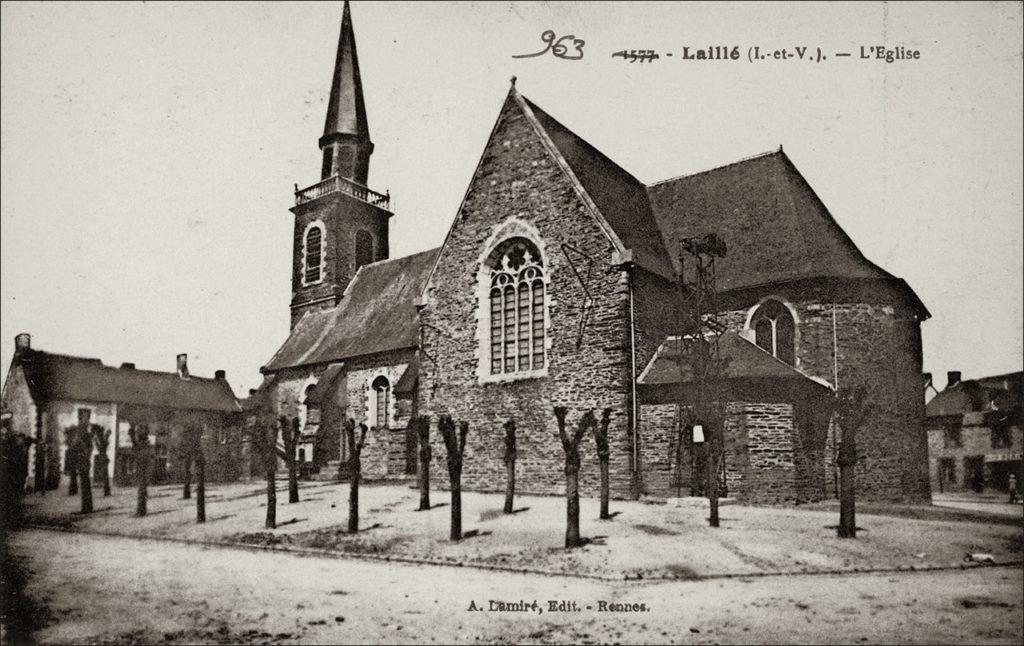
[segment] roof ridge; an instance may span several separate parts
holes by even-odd
[[[783,153],[783,146],[780,144],[779,148],[747,156],[731,162],[691,173],[687,173],[657,181],[647,185],[648,189],[659,185],[720,170],[742,163],[774,155]]]

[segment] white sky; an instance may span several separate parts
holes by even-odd
[[[462,197],[514,73],[519,90],[646,183],[704,169],[784,145],[787,153],[867,257],[908,281],[934,315],[924,326],[924,368],[939,375],[956,368],[969,377],[1022,369],[1022,4],[779,4],[354,3],[352,8],[374,152],[369,185],[394,197],[390,248],[395,257],[440,245]],[[193,373],[207,375],[223,367],[239,395],[259,383],[258,371],[288,335],[293,188],[319,180],[319,149],[341,12],[341,3],[106,4],[2,3],[0,162],[2,224],[0,360],[7,367],[16,332],[29,331],[37,348],[171,371],[177,352],[188,352]],[[814,63],[682,62],[680,50],[718,44],[773,48],[820,45],[826,54],[882,44],[921,49],[921,60],[890,64],[853,58]],[[585,39],[583,61],[566,61],[547,56],[514,60],[510,56],[539,50],[544,29]],[[622,48],[643,48],[676,54],[645,66],[610,58]]]

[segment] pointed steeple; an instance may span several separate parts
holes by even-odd
[[[323,177],[339,174],[365,185],[368,172],[369,157],[374,147],[370,140],[349,1],[345,1],[323,136],[319,139],[319,146],[324,152]]]

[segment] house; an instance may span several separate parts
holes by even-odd
[[[242,463],[241,408],[222,370],[212,379],[189,374],[186,354],[178,355],[174,373],[137,369],[133,363],[124,363],[118,368],[105,365],[98,359],[52,353],[32,348],[30,334],[17,335],[14,356],[3,387],[2,410],[10,414],[12,431],[35,440],[30,450],[28,486],[39,492],[58,488],[65,470],[66,439],[63,432],[83,420],[111,431],[107,454],[114,482],[124,486],[134,481],[134,463],[129,429],[147,424],[154,453],[151,483],[179,482],[183,476],[182,460],[178,452],[183,431],[190,426],[202,427],[207,481],[237,480],[247,469]]]
[[[929,448],[929,466],[932,490],[938,492],[972,491],[981,493],[986,490],[1008,491],[1009,475],[1015,474],[1019,491],[1024,481],[1024,467],[1022,461],[1022,371],[964,381],[960,371],[949,371],[945,388],[926,404],[926,426]]]
[[[875,410],[858,435],[857,491],[866,499],[922,501],[929,499],[927,444],[923,426],[920,324],[931,315],[908,284],[866,259],[781,148],[712,170],[645,185],[517,90],[514,78],[442,247],[403,258],[389,258],[390,195],[366,187],[372,152],[350,9],[345,3],[324,132],[318,143],[322,155],[321,181],[295,192],[290,335],[263,368],[265,399],[277,413],[299,419],[309,448],[318,435],[336,436],[339,421],[349,417],[372,428],[363,461],[367,477],[402,477],[416,472],[413,417],[449,415],[470,423],[463,474],[464,488],[493,491],[504,488],[502,423],[513,417],[519,428],[518,490],[535,493],[561,492],[564,459],[552,408],[569,406],[571,423],[589,409],[612,408],[610,469],[612,493],[619,496],[671,496],[694,488],[700,467],[681,433],[694,388],[663,363],[672,361],[674,339],[694,333],[679,322],[696,304],[679,283],[687,277],[681,250],[686,241],[714,233],[728,249],[716,262],[715,313],[725,333],[718,344],[737,361],[725,384],[729,412],[723,480],[743,497],[764,502],[814,500],[834,495],[834,453],[842,431],[824,411],[838,388],[864,386]],[[437,478],[443,480],[444,446],[432,430]],[[581,472],[582,492],[597,492],[597,469]],[[334,425],[324,423],[324,404],[336,410]],[[583,463],[594,461],[594,446],[586,444]]]

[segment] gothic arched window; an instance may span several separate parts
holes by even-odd
[[[520,373],[543,369],[545,365],[545,299],[546,289],[541,254],[535,245],[524,237],[513,237],[499,244],[489,255],[486,261],[490,276],[490,289],[488,295],[490,363],[490,375]]]
[[[362,266],[373,262],[373,239],[370,233],[361,229],[356,232],[355,239],[355,269],[359,269]]]
[[[754,330],[755,343],[760,347],[777,358],[789,364],[795,364],[795,321],[791,312],[784,304],[777,300],[772,299],[764,302],[757,307],[750,320],[750,328]]]
[[[389,424],[390,390],[390,384],[387,378],[383,376],[379,376],[372,382],[371,387],[374,393],[374,416],[376,428],[380,429],[387,428]]]
[[[306,229],[303,236],[303,255],[302,280],[304,286],[317,283],[323,279],[324,233],[324,227],[322,222],[317,221],[309,224]]]

